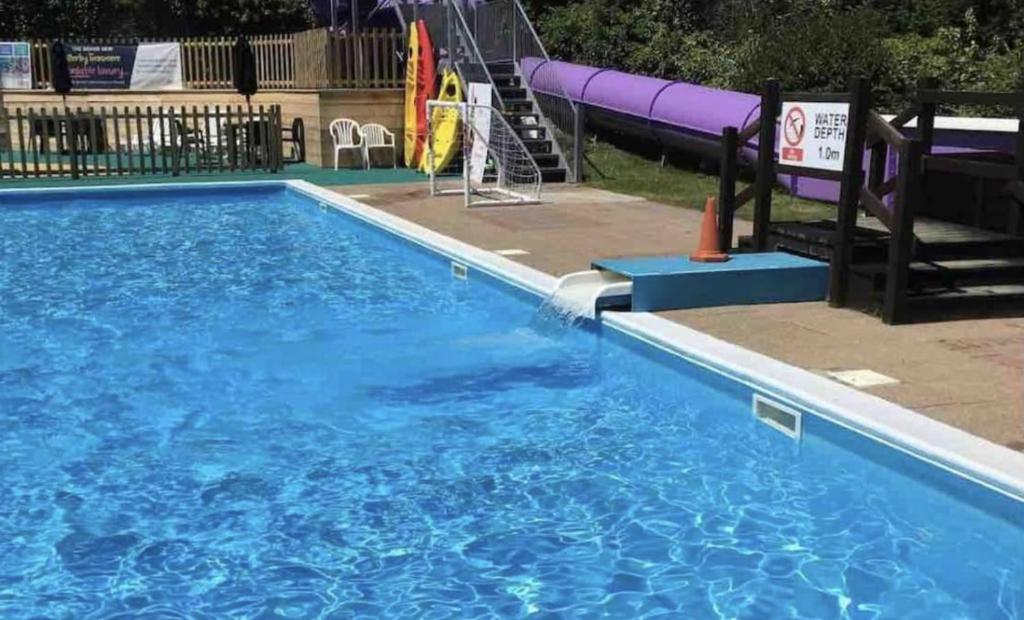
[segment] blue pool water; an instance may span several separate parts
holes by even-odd
[[[448,264],[294,194],[264,189],[229,193],[130,194],[125,197],[0,203],[0,618],[520,618],[1024,618],[1024,509],[1015,503],[985,510],[862,457],[824,430],[797,443],[753,419],[745,390],[635,350],[606,335],[556,326],[537,318],[537,305],[474,273],[466,283],[451,278]]]

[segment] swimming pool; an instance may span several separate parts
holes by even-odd
[[[19,195],[0,197],[0,617],[515,617],[870,618],[1024,618],[1024,505],[815,416],[803,415],[803,440],[796,442],[751,415],[751,386],[684,360],[606,325],[572,330],[537,315],[538,298],[471,267],[467,281],[452,277],[450,260],[278,185],[244,187]]]

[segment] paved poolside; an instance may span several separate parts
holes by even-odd
[[[856,310],[832,309],[825,302],[753,306],[739,306],[660,313],[667,318],[772,357],[815,372],[869,369],[900,381],[896,384],[865,389],[872,393],[995,442],[1024,452],[1024,318],[973,320],[891,327]],[[510,255],[511,259],[555,275],[589,268],[592,259],[636,255],[687,254],[696,246],[701,213],[585,187],[550,187],[545,205],[465,210],[460,197],[430,198],[424,183],[333,187],[340,193],[359,196],[360,201],[487,250],[523,250],[528,254]],[[749,234],[749,222],[737,222],[737,234]]]

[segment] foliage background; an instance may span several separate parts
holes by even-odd
[[[756,93],[763,78],[778,77],[790,90],[842,90],[851,74],[870,76],[880,105],[893,109],[904,106],[921,76],[937,77],[944,88],[972,90],[1013,90],[1024,86],[1024,0],[526,0],[552,55],[580,63],[621,68],[628,71]]]
[[[292,32],[308,28],[314,20],[308,0],[0,0],[0,39],[53,38],[62,36],[70,38],[157,37],[203,36]]]
[[[746,91],[757,91],[761,80],[769,76],[781,78],[789,90],[842,90],[849,76],[857,73],[871,76],[881,106],[900,108],[925,74],[939,78],[945,88],[1007,91],[1024,85],[1024,0],[524,0],[553,56],[577,62]],[[0,0],[0,39],[72,37],[145,37],[287,32],[305,29],[314,23],[308,0]]]

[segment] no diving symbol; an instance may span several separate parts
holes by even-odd
[[[784,120],[783,127],[783,132],[784,138],[787,144],[793,147],[799,146],[802,142],[804,137],[806,126],[806,117],[803,111],[800,107],[792,107],[787,114]]]

